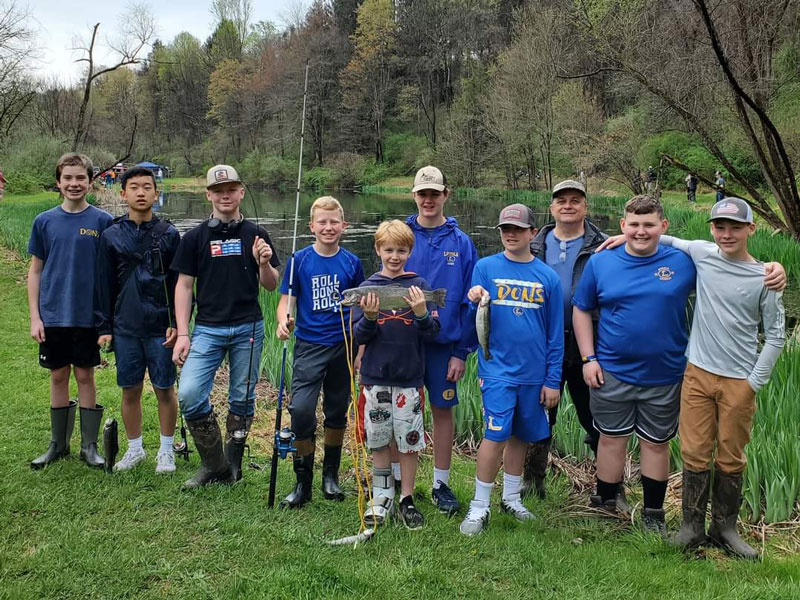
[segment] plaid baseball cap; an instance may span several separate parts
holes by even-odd
[[[585,198],[586,194],[586,190],[584,185],[578,181],[574,180],[565,180],[555,185],[552,191],[552,195],[553,199],[559,192],[566,190],[574,190],[580,192]]]
[[[417,171],[414,181],[414,186],[412,189],[412,193],[425,189],[433,189],[441,192],[445,190],[447,183],[445,178],[441,171],[437,168],[429,165],[422,168]]]
[[[533,216],[528,207],[522,204],[512,204],[502,209],[500,213],[498,225],[495,228],[499,228],[504,225],[512,225],[523,228],[534,228]]]
[[[207,171],[207,188],[224,183],[232,182],[241,183],[241,180],[236,170],[232,166],[221,164],[214,166]]]
[[[752,210],[748,203],[741,199],[733,197],[726,197],[714,204],[711,210],[711,215],[707,222],[710,222],[719,219],[725,219],[738,222],[747,223],[753,223],[754,219]]]

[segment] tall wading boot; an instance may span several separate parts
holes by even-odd
[[[718,470],[714,471],[712,493],[712,518],[708,533],[709,540],[714,544],[737,556],[748,559],[755,560],[759,558],[759,553],[738,536],[736,525],[741,504],[742,474],[726,474]]]
[[[40,469],[59,459],[67,456],[70,452],[70,439],[73,432],[77,402],[71,399],[69,405],[65,407],[53,408],[50,409],[51,426],[51,439],[49,447],[45,453],[31,461],[30,465],[32,469]]]
[[[221,432],[213,411],[207,415],[196,420],[186,420],[186,424],[190,431],[201,460],[201,467],[194,476],[183,484],[183,488],[192,489],[214,483],[224,483],[229,484],[234,482],[232,471],[223,451],[222,438]]]
[[[711,476],[711,472],[707,470],[702,472],[695,472],[683,469],[682,506],[683,519],[680,529],[670,540],[670,545],[688,550],[699,546],[706,542],[705,523]]]
[[[224,448],[224,452],[230,466],[233,480],[238,483],[242,478],[242,463],[246,442],[253,419],[253,417],[246,417],[229,412],[226,421],[226,435]]]
[[[324,452],[322,474],[322,491],[325,498],[331,500],[343,501],[345,496],[339,485],[338,478],[345,430],[326,428],[325,435]]]
[[[521,498],[529,497],[534,491],[538,497],[542,499],[546,498],[545,479],[549,453],[552,441],[552,437],[541,441],[529,444],[525,463],[523,471],[523,480],[520,489]]]
[[[284,508],[294,509],[299,508],[312,500],[312,489],[314,458],[315,443],[313,438],[295,441],[296,452],[293,459],[293,465],[296,477],[296,487],[279,505]]]
[[[105,459],[98,453],[97,442],[100,427],[103,419],[104,407],[98,404],[93,408],[80,407],[80,418],[81,446],[80,457],[88,466],[96,468],[103,468],[105,465]]]

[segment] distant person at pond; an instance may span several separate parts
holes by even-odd
[[[425,341],[425,386],[428,392],[433,422],[434,465],[432,493],[433,502],[441,512],[450,515],[457,513],[461,506],[449,486],[454,429],[453,409],[458,404],[457,383],[464,374],[467,355],[474,349],[471,345],[472,328],[469,318],[469,303],[466,296],[477,259],[477,251],[470,237],[460,229],[455,218],[444,216],[444,207],[450,195],[445,175],[435,166],[425,166],[416,173],[411,193],[419,211],[407,218],[406,223],[414,233],[415,245],[405,268],[422,276],[433,289],[447,288],[446,306],[439,310],[441,330],[435,339]],[[399,481],[399,463],[393,461],[394,477]]]
[[[478,351],[478,373],[485,423],[484,437],[478,449],[474,497],[459,530],[467,536],[482,532],[489,522],[491,493],[502,460],[504,479],[500,510],[520,521],[530,521],[536,517],[522,504],[520,489],[525,455],[529,444],[550,437],[547,411],[559,402],[564,339],[562,286],[555,272],[532,254],[530,247],[536,232],[531,211],[523,204],[513,204],[500,211],[498,226],[504,251],[479,260],[474,270],[468,300],[478,304],[485,296],[489,299],[490,358]]]
[[[716,195],[716,202],[720,202],[725,196],[724,188],[725,188],[726,181],[724,177],[720,171],[715,171],[715,185],[717,186]]]
[[[183,486],[191,488],[217,482],[232,483],[241,478],[241,465],[245,442],[252,423],[255,406],[255,389],[259,374],[264,332],[263,315],[258,301],[259,285],[272,292],[277,286],[279,261],[266,230],[245,219],[239,208],[245,193],[242,182],[233,166],[217,165],[207,171],[207,197],[213,208],[210,218],[184,234],[170,268],[179,274],[175,292],[177,340],[173,349],[173,359],[182,369],[178,395],[180,406],[202,461],[201,469]],[[226,442],[224,451],[220,430],[209,399],[215,374],[227,354],[229,367],[228,412],[226,423]],[[191,318],[195,281],[197,313],[190,341],[189,323]]]
[[[156,173],[156,181],[160,183],[163,181],[163,170],[159,167]]]
[[[180,241],[178,230],[168,221],[158,219],[152,211],[158,192],[152,171],[141,167],[133,167],[121,175],[121,196],[128,206],[127,214],[117,218],[101,235],[98,251],[95,296],[95,323],[99,335],[97,342],[99,346],[113,347],[117,365],[117,384],[122,390],[121,411],[129,445],[123,457],[113,468],[117,471],[130,470],[146,459],[142,441],[142,395],[144,375],[147,370],[157,400],[160,425],[160,447],[156,457],[156,473],[172,473],[176,471],[173,447],[173,440],[178,409],[175,388],[176,370],[172,358],[172,349],[177,339],[174,314],[174,293],[177,273],[168,270]]]
[[[531,250],[536,257],[546,262],[559,276],[562,291],[564,316],[564,360],[561,372],[560,388],[562,392],[567,387],[580,423],[586,434],[585,442],[596,454],[599,435],[593,423],[589,399],[589,389],[583,378],[581,355],[573,332],[571,300],[581,275],[589,259],[607,236],[587,218],[588,206],[585,188],[579,181],[567,180],[554,185],[550,209],[554,222],[544,226],[533,239]],[[528,450],[521,491],[524,498],[535,490],[539,497],[545,498],[545,477],[558,409],[558,404],[549,410],[550,435],[544,440],[531,444]]]
[[[690,173],[686,176],[685,181],[687,189],[687,200],[691,203],[696,203],[696,193],[698,185],[698,180],[695,175]]]
[[[48,450],[31,462],[31,468],[40,469],[69,454],[76,407],[80,405],[81,459],[92,467],[101,468],[105,463],[97,448],[97,439],[104,408],[96,403],[94,368],[100,364],[92,301],[95,283],[95,262],[101,234],[112,222],[112,215],[87,203],[86,197],[90,189],[94,166],[86,155],[70,153],[60,157],[55,168],[56,181],[62,200],[60,205],[38,215],[34,221],[28,246],[31,257],[27,285],[32,337],[39,345],[39,364],[50,371],[50,402],[51,440]],[[74,375],[78,389],[78,403],[70,399],[69,384],[71,371]]]
[[[111,188],[113,184],[113,180],[112,173],[113,171],[110,170],[105,172],[104,177],[104,184],[107,189]]]
[[[681,453],[684,467],[682,493],[683,521],[673,543],[690,549],[706,542],[705,519],[712,474],[710,468],[713,460],[712,520],[707,540],[743,558],[756,559],[759,553],[737,535],[736,524],[742,500],[742,478],[746,465],[745,447],[749,441],[756,406],[755,395],[768,381],[785,342],[785,316],[780,292],[764,287],[765,265],[751,256],[748,250],[748,239],[755,231],[752,208],[739,198],[725,198],[713,206],[709,221],[714,242],[683,240],[664,235],[661,242],[688,253],[697,268],[697,296],[688,350],[688,362],[682,386],[680,427]],[[759,352],[759,325],[764,331],[764,341]]]
[[[2,199],[5,193],[5,189],[6,187],[7,181],[3,174],[2,170],[0,170],[0,199]]]
[[[309,227],[316,240],[313,244],[295,253],[290,301],[289,283],[292,261],[288,264],[280,287],[281,297],[276,314],[277,327],[276,334],[279,339],[288,340],[293,330],[295,335],[291,389],[290,413],[297,451],[292,459],[297,485],[281,504],[289,508],[301,507],[312,499],[312,488],[317,420],[316,414],[320,391],[323,391],[324,435],[324,452],[322,472],[322,491],[325,498],[340,501],[345,499],[338,478],[351,391],[348,361],[339,305],[340,294],[345,290],[359,286],[365,277],[360,259],[339,245],[347,226],[341,204],[334,197],[324,196],[315,200],[311,207]],[[350,306],[343,306],[344,323],[349,323]]]

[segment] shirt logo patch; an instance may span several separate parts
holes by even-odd
[[[80,228],[78,233],[82,236],[86,236],[99,237],[100,233],[96,230],[87,228]]]
[[[456,251],[444,251],[443,254],[445,258],[447,265],[452,266],[456,265],[456,260],[460,254]]]
[[[497,299],[492,301],[492,304],[516,307],[521,309],[528,308],[539,309],[545,303],[544,288],[540,282],[527,281],[510,279],[494,279],[493,281],[497,289]]]
[[[654,275],[654,276],[658,277],[661,281],[667,281],[671,280],[675,272],[667,266],[663,266],[658,268]]]
[[[242,255],[242,244],[240,239],[232,239],[228,240],[215,240],[210,242],[210,253],[212,257],[220,257],[238,255]]]

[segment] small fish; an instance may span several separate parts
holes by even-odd
[[[112,473],[113,469],[119,449],[118,434],[118,425],[116,419],[112,418],[108,418],[105,423],[103,431],[103,444],[105,460],[104,468],[107,473]]]
[[[492,359],[489,349],[490,323],[490,312],[491,300],[489,295],[483,295],[480,299],[476,315],[476,327],[479,343],[483,351],[485,359],[490,360]]]
[[[387,286],[366,286],[348,289],[342,293],[342,298],[340,302],[344,306],[354,306],[359,304],[360,300],[368,294],[373,293],[378,297],[380,310],[398,310],[410,307],[403,298],[408,295],[408,288],[400,285],[391,285]],[[440,307],[444,307],[447,293],[446,288],[441,288],[431,291],[427,290],[423,292],[427,302],[432,302]]]

